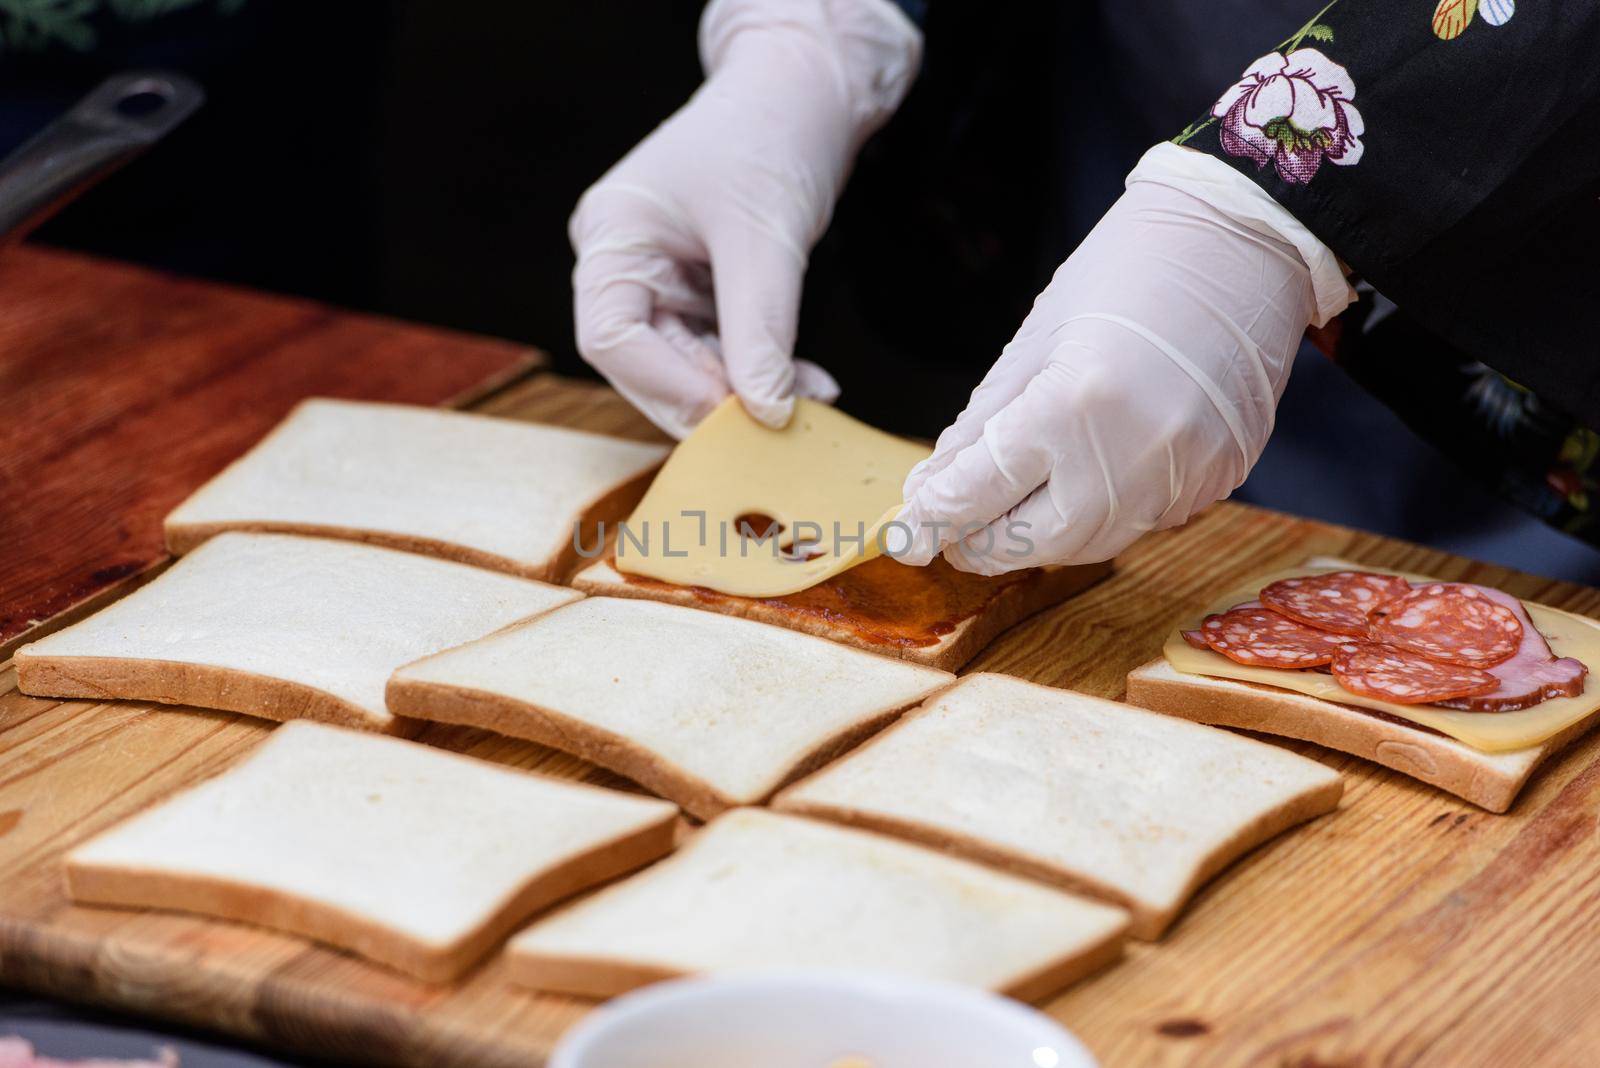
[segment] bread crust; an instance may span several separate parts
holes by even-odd
[[[689,588],[630,583],[604,559],[579,570],[569,584],[590,595],[648,599],[740,617],[799,631],[865,650],[948,671],[957,671],[999,635],[1028,617],[1064,601],[1104,578],[1113,569],[1110,563],[1043,568],[1034,579],[1006,587],[983,611],[959,623],[952,632],[930,646],[904,646],[867,640],[847,627],[838,626],[818,617],[790,611],[756,599],[720,595],[708,600]]]
[[[916,821],[818,802],[776,800],[773,805],[777,810],[840,823],[926,845],[937,850],[1112,904],[1127,910],[1131,916],[1130,937],[1153,942],[1162,937],[1200,887],[1245,853],[1295,826],[1335,809],[1343,792],[1343,781],[1337,781],[1303,795],[1243,826],[1205,858],[1187,880],[1174,905],[1160,908],[1098,881],[983,840]]]
[[[1535,769],[1593,725],[1594,715],[1573,724],[1539,745],[1507,753],[1485,753],[1439,733],[1387,719],[1360,709],[1288,691],[1229,680],[1187,675],[1176,671],[1160,656],[1129,673],[1126,698],[1132,704],[1194,721],[1299,739],[1361,757],[1446,791],[1493,813],[1506,812]]]
[[[785,786],[816,769],[882,729],[919,701],[897,706],[846,726],[800,757],[779,782],[759,796],[744,798],[727,795],[710,783],[629,738],[551,709],[497,693],[462,686],[397,677],[392,675],[386,687],[386,704],[397,717],[472,726],[535,742],[577,756],[625,776],[655,794],[672,801],[697,818],[705,822],[728,808],[762,803]]]
[[[532,914],[580,891],[646,865],[672,850],[678,818],[670,813],[657,822],[603,842],[536,875],[499,903],[489,916],[459,939],[446,943],[429,943],[356,913],[319,901],[224,878],[174,873],[132,866],[113,867],[80,863],[71,853],[64,859],[68,895],[79,904],[189,912],[266,927],[338,947],[430,983],[452,982],[479,962]]]
[[[1036,1002],[1056,994],[1071,984],[1117,962],[1123,957],[1129,928],[1125,925],[1123,929],[1101,943],[1090,945],[1080,952],[1063,957],[1035,971],[1018,975],[1000,987],[998,992],[1024,1002]]]
[[[1133,916],[1129,934],[1136,939],[1151,941],[1161,938],[1202,885],[1247,852],[1295,826],[1336,809],[1343,793],[1343,780],[1337,778],[1318,788],[1301,794],[1245,824],[1207,855],[1191,874],[1173,903],[1165,906],[1132,897],[1123,890],[1003,846],[923,822],[819,801],[801,800],[788,788],[772,800],[773,809],[846,824],[898,837],[1120,906]],[[862,753],[887,740],[897,730],[909,727],[918,716],[926,713],[942,694],[942,690],[861,747]],[[1007,676],[1007,680],[1049,691],[1055,688]]]
[[[537,990],[595,998],[607,998],[656,982],[683,977],[691,974],[681,969],[603,958],[549,955],[523,950],[509,950],[505,954],[508,978],[514,983]]]
[[[525,950],[511,950],[506,953],[507,973],[513,983],[544,991],[596,998],[609,998],[652,983],[691,975],[689,971],[641,962],[631,962],[608,958],[551,955]],[[997,992],[1021,1001],[1037,1002],[1121,959],[1126,943],[1125,932],[1117,932],[1107,939],[1034,970],[1018,975],[995,987]]]
[[[304,719],[400,736],[413,734],[419,725],[393,716],[381,717],[343,698],[307,684],[232,668],[165,660],[115,657],[59,656],[33,654],[25,647],[15,655],[18,690],[28,695],[99,700],[135,700],[229,711],[282,722]]]
[[[640,500],[659,469],[657,465],[602,494],[583,509],[578,521],[581,534],[564,542],[560,549],[542,561],[528,562],[445,541],[391,532],[334,525],[264,521],[236,521],[201,523],[174,522],[170,516],[163,525],[167,551],[179,556],[189,553],[219,533],[234,532],[292,534],[356,542],[423,555],[546,582],[564,583],[583,562],[577,548],[579,536],[585,542],[598,537],[597,531],[626,517]]]
[[[693,970],[619,958],[546,953],[519,947],[514,942],[503,955],[512,982],[545,991],[601,998],[611,997],[650,983],[695,974]],[[1025,1001],[1038,1001],[1122,958],[1129,931],[1129,920],[1127,916],[1102,939],[1032,969],[1008,977],[991,985],[992,990]],[[680,851],[692,846],[694,837],[705,832],[702,827],[679,843]]]

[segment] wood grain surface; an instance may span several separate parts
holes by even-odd
[[[245,291],[27,245],[0,253],[0,395],[6,406],[0,425],[0,657],[6,656],[41,621],[91,607],[165,561],[160,524],[166,512],[276,423],[302,397],[319,395],[439,404],[471,401],[541,362],[539,354],[522,346],[338,311],[308,301]]]
[[[1252,852],[1204,890],[1161,943],[1133,945],[1126,960],[1042,1006],[1077,1032],[1108,1066],[1269,1066],[1325,1068],[1590,1065],[1600,1036],[1591,1007],[1600,1000],[1600,738],[1589,737],[1540,772],[1507,816],[1488,815],[1403,777],[1349,757],[1291,745],[1345,772],[1348,788],[1340,810]],[[12,672],[0,664],[0,981],[201,1025],[328,1057],[386,1065],[534,1065],[590,1003],[515,989],[495,959],[454,987],[432,988],[291,937],[184,916],[74,908],[62,896],[61,851],[150,802],[229,764],[270,728],[246,717],[124,703],[57,702],[18,695]],[[1600,591],[1536,579],[1391,540],[1240,506],[1220,505],[1178,530],[1150,536],[1120,560],[1114,577],[1000,638],[969,667],[1118,697],[1126,671],[1155,654],[1172,623],[1254,574],[1320,553],[1499,585],[1519,595],[1591,615],[1600,614]],[[656,434],[607,389],[541,376],[497,394],[488,410],[654,440]],[[504,763],[612,785],[621,781],[569,756],[472,730],[430,727],[423,740]]]

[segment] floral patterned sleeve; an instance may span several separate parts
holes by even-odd
[[[1174,141],[1220,158],[1249,176],[1330,247],[1381,298],[1365,300],[1318,339],[1320,345],[1424,435],[1500,491],[1560,526],[1600,543],[1600,217],[1600,4],[1501,0],[1333,0],[1254,62],[1241,55],[1242,74]]]

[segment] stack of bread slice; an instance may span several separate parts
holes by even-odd
[[[107,609],[18,652],[20,688],[35,695],[149,700],[340,724],[287,723],[241,763],[75,848],[66,862],[72,896],[86,904],[182,909],[302,934],[435,982],[461,975],[536,912],[637,868],[638,872],[539,918],[510,944],[510,973],[534,987],[603,996],[666,975],[804,965],[873,968],[1039,997],[1117,957],[1126,936],[1159,937],[1201,883],[1251,847],[1338,804],[1340,778],[1319,764],[1249,738],[994,674],[958,679],[948,671],[1009,622],[1094,580],[1106,569],[1045,569],[1007,586],[927,647],[887,649],[842,626],[755,601],[644,593],[591,568],[579,586],[624,597],[588,597],[564,585],[584,525],[627,509],[662,449],[481,417],[348,402],[312,402],[170,516],[167,535],[181,557],[166,574]],[[367,732],[414,732],[424,721],[469,725],[547,745],[612,769],[666,800],[564,783]],[[665,861],[684,825],[679,808],[705,824]]]
[[[21,690],[39,696],[140,699],[218,708],[278,719],[305,717],[387,731],[405,729],[384,706],[383,689],[393,669],[580,597],[574,590],[544,584],[566,578],[586,528],[626,514],[667,452],[665,448],[551,426],[398,404],[315,399],[303,402],[270,434],[178,506],[165,520],[169,548],[185,556],[155,582],[75,626],[20,649],[16,658]]]

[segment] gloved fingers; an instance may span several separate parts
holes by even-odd
[[[1074,434],[1074,427],[1091,417],[1103,391],[1094,376],[1058,352],[1029,380],[1017,396],[986,420],[976,441],[959,450],[945,466],[924,479],[897,518],[913,530],[911,549],[899,558],[905,563],[924,564],[950,543],[964,539],[999,519],[1050,478],[1054,469],[1069,453],[1060,446]],[[1071,348],[1072,342],[1058,344],[1058,349]]]
[[[896,519],[911,531],[910,547],[897,558],[910,565],[926,564],[946,546],[985,528],[1025,498],[1048,479],[1054,460],[1051,447],[1053,423],[1075,417],[1070,407],[1062,403],[1059,384],[1051,379],[1049,367],[1025,386],[1021,394],[987,420],[975,441],[956,452],[947,464],[922,481]]]
[[[720,387],[719,398],[726,396],[729,390],[720,355],[715,344],[715,335],[697,327],[692,319],[687,319],[670,310],[658,307],[652,315],[651,326],[661,337],[688,364],[716,381]]]
[[[1024,486],[1006,474],[987,437],[982,437],[956,454],[949,464],[925,481],[895,518],[909,534],[908,545],[888,541],[900,562],[916,566],[926,565],[950,543],[983,528],[1014,505],[1039,483]]]
[[[1016,398],[1043,365],[1043,355],[1039,346],[1025,343],[1020,336],[1008,344],[972,393],[966,406],[953,423],[940,433],[931,455],[912,469],[902,487],[903,498],[909,500],[929,478],[949,465],[958,453],[978,440],[987,421]]]
[[[703,264],[709,257],[696,221],[657,183],[618,174],[633,156],[651,145],[653,138],[647,138],[625,160],[583,193],[568,220],[568,241],[579,259],[608,254],[655,254],[670,262],[682,264]]]
[[[795,391],[798,396],[802,396],[828,404],[836,402],[841,392],[839,384],[824,368],[809,360],[797,359],[794,361],[795,375]]]
[[[942,555],[957,570],[983,575],[996,575],[1051,562],[1053,534],[1065,526],[1065,521],[1056,508],[1047,485],[1037,488],[1003,515],[962,539],[948,543]]]
[[[992,523],[945,548],[943,556],[957,570],[984,575],[997,575],[1025,568],[1054,564],[1090,563],[1110,558],[1134,539],[1132,534],[1116,545],[1106,545],[1095,538],[1106,531],[1107,499],[1093,484],[1075,482],[1069,487],[1060,487],[1053,481],[1039,487]]]
[[[1085,316],[1069,320],[1054,332],[1051,360],[1024,393],[1031,406],[1020,403],[1003,410],[986,430],[1023,452],[1031,440],[1049,441],[1046,482],[994,523],[946,547],[945,558],[958,569],[991,574],[1047,563],[1087,563],[1112,558],[1147,531],[1175,525],[1237,485],[1246,469],[1227,422],[1218,416],[1207,393],[1172,361],[1160,339],[1117,321]],[[1025,410],[1029,416],[1007,427],[1002,422]]]
[[[689,321],[696,321],[709,324],[714,321],[715,309],[709,274],[691,264],[685,264],[660,256],[642,257],[640,268],[628,278],[644,285],[654,294],[654,307],[671,313]]]
[[[675,233],[677,228],[656,218],[633,215],[599,215],[602,207],[618,213],[631,203],[625,199],[620,205],[610,199],[596,200],[591,190],[569,223],[577,264],[574,271],[574,287],[628,280],[652,290],[655,307],[665,308],[687,318],[713,321],[715,312],[710,270],[703,261],[704,251]]]
[[[795,379],[794,391],[796,396],[801,396],[827,404],[834,404],[842,392],[840,386],[830,373],[813,361],[796,358],[794,362]],[[708,325],[700,337],[709,350],[715,353],[720,369],[722,356],[721,342],[714,332],[714,325]]]
[[[805,264],[802,254],[753,229],[742,227],[711,247],[712,273],[715,285],[718,332],[728,381],[749,413],[762,423],[775,428],[785,426],[792,414],[797,372],[792,357]]]
[[[672,313],[655,309],[655,293],[642,283],[606,274],[594,260],[580,261],[574,276],[575,325],[579,351],[617,390],[660,428],[681,439],[727,394],[728,386],[713,353]]]

